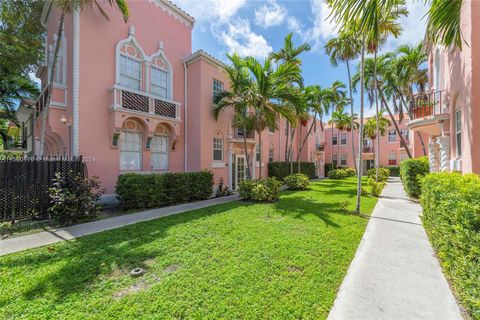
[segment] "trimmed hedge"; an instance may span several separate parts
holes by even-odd
[[[116,187],[116,192],[123,208],[128,209],[151,208],[174,204],[207,199],[212,195],[213,177],[213,173],[205,170],[200,172],[176,173],[154,174],[149,174],[127,173],[119,175]]]
[[[247,180],[242,180],[239,185],[239,194],[241,199],[245,200],[262,201],[262,202],[269,201],[274,201],[278,199],[278,195],[281,184],[282,183],[275,178],[261,178],[263,179]]]
[[[270,162],[268,165],[268,176],[273,177],[281,181],[283,181],[286,176],[290,175],[291,166],[291,162]],[[300,162],[300,173],[307,175],[311,179],[315,178],[316,174],[315,165],[313,162]],[[293,162],[293,173],[298,173],[298,162]]]
[[[307,189],[310,183],[309,178],[304,174],[298,173],[296,174],[290,175],[286,177],[285,177],[284,181],[288,188],[288,189],[293,190],[303,190]]]
[[[390,166],[388,167],[384,167],[388,169],[389,169],[390,173],[390,176],[393,177],[399,177],[400,175],[400,167],[398,166]]]
[[[390,176],[390,171],[389,169],[384,167],[380,167],[379,170],[379,181],[381,182],[385,182],[387,181],[389,176]],[[372,168],[368,170],[367,173],[368,178],[376,179],[376,169],[374,168]]]
[[[421,181],[423,177],[429,173],[429,163],[427,157],[422,157],[415,159],[408,159],[401,162],[400,169],[400,175],[405,189],[408,194],[412,197],[418,198],[421,193]]]
[[[329,171],[327,175],[330,179],[342,179],[348,177],[355,176],[355,170],[347,167],[343,169],[334,169]]]
[[[420,201],[423,207],[422,220],[432,243],[435,248],[444,270],[452,285],[457,296],[464,306],[470,313],[473,319],[480,319],[480,180],[480,176],[472,174],[462,176],[454,173],[434,173],[426,176],[423,181]]]

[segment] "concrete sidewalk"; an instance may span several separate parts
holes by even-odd
[[[420,220],[421,206],[409,200],[399,179],[395,178],[390,181],[384,190],[374,210],[355,257],[341,286],[328,319],[332,320],[355,319],[449,319],[462,319],[460,311],[433,251]]]
[[[90,222],[59,229],[46,231],[29,235],[8,239],[0,240],[0,256],[21,251],[28,249],[44,246],[58,242],[117,228],[141,222],[155,219],[188,211],[208,207],[213,205],[231,202],[239,199],[238,194],[224,197],[189,203],[166,207],[129,214],[97,221]]]

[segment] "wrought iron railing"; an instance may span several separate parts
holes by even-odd
[[[243,139],[244,137],[244,130],[241,128],[237,128],[234,130],[234,134],[233,138],[236,139]],[[248,139],[253,139],[255,138],[255,134],[253,130],[246,132],[245,137]]]
[[[113,95],[113,108],[117,109],[121,108],[131,110],[137,112],[152,114],[172,119],[180,120],[180,104],[176,102],[146,93],[135,90],[117,86],[112,89]]]
[[[49,87],[48,85],[44,87],[44,88],[40,94],[35,104],[37,115],[44,110],[47,103],[47,97],[49,89]]]
[[[369,146],[363,146],[362,150],[364,154],[365,153],[372,153],[373,151],[373,147]]]
[[[431,92],[421,93],[417,94],[414,98],[410,100],[410,114],[411,120],[422,118],[434,115],[448,112],[444,99],[444,91],[433,91]]]

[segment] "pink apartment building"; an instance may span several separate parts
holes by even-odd
[[[410,129],[424,133],[429,137],[428,147],[431,171],[458,171],[464,173],[480,173],[480,107],[480,50],[480,40],[476,37],[480,32],[480,1],[466,0],[462,2],[461,21],[462,36],[465,41],[462,50],[442,47],[437,45],[426,44],[429,55],[428,64],[430,90],[425,94],[418,95],[412,104],[413,118],[407,125]]]
[[[346,166],[354,168],[352,144],[351,145],[352,133],[345,131],[340,132],[337,128],[324,124],[325,146],[325,163],[331,163],[337,166]],[[379,162],[380,166],[399,166],[400,162],[408,158],[408,154],[400,143],[400,139],[393,124],[393,122],[387,129],[386,134],[380,137],[380,145]],[[402,135],[405,139],[409,149],[413,157],[417,157],[425,155],[418,136],[406,127],[409,118],[405,115],[403,121],[398,123]],[[363,168],[363,172],[374,167],[374,157],[376,150],[377,142],[367,138],[363,142],[362,154]],[[354,130],[355,154],[358,152],[358,130]],[[368,119],[369,118],[365,118],[365,123]]]
[[[212,114],[213,97],[216,93],[229,87],[223,63],[201,50],[192,54],[192,31],[195,19],[167,0],[129,1],[130,19],[125,24],[118,10],[105,6],[111,20],[106,20],[94,9],[78,12],[66,17],[64,33],[48,116],[45,156],[82,155],[88,162],[89,174],[99,176],[108,194],[113,194],[117,176],[123,172],[179,172],[212,170],[216,184],[221,177],[225,184],[235,188],[245,176],[245,158],[242,135],[247,134],[248,151],[254,177],[259,177],[258,137],[253,133],[245,133],[232,126],[232,111],[223,112],[216,122]],[[45,60],[36,74],[41,80],[42,94],[35,105],[37,112],[32,113],[25,104],[19,108],[19,116],[24,124],[27,150],[38,154],[41,119],[44,108],[48,77],[52,62],[53,50],[57,37],[59,14],[52,1],[46,1],[41,22],[47,29]],[[267,162],[285,160],[286,123],[282,122],[277,132],[265,131],[262,135],[263,176],[267,176]],[[318,168],[318,175],[323,175],[323,133],[319,128],[308,137],[306,145],[300,157],[300,161],[314,161]],[[308,125],[296,131],[293,148],[295,155],[307,131]]]

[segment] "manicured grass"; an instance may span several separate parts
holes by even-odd
[[[343,180],[326,180],[312,184],[310,190],[299,192],[284,191],[278,203],[261,204],[237,202],[210,207],[81,238],[0,258],[0,315],[8,319],[201,319],[225,318],[230,319],[315,319],[326,318],[367,224],[367,219],[343,211],[340,204],[346,199],[350,202],[349,210],[353,210],[355,201],[355,178]],[[371,213],[376,202],[375,198],[364,196],[362,206],[363,213]],[[129,277],[130,270],[139,266],[146,269],[146,274],[138,278]]]

